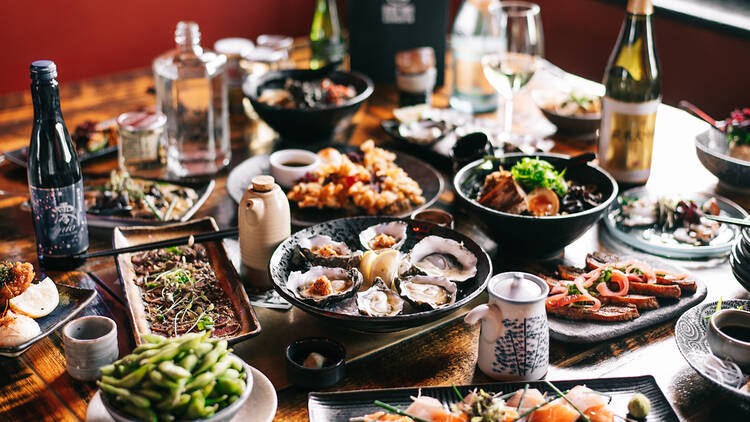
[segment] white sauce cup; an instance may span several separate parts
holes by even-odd
[[[293,186],[297,181],[307,174],[317,170],[321,163],[321,161],[317,154],[312,152],[300,149],[286,149],[272,153],[269,158],[271,174],[274,178],[282,187],[289,188]]]

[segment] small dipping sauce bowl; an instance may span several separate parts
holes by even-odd
[[[453,216],[449,213],[440,209],[432,208],[415,212],[411,215],[411,219],[416,220],[425,221],[444,227],[452,229],[454,228],[454,220]]]
[[[296,340],[286,348],[287,374],[290,381],[300,387],[310,389],[323,388],[331,386],[337,383],[343,378],[345,369],[345,349],[339,342],[323,337],[310,337]],[[311,368],[303,366],[303,363],[312,352],[320,354],[325,358],[322,368]]]
[[[706,334],[709,346],[713,354],[720,358],[730,360],[734,362],[745,371],[750,371],[750,312],[736,309],[725,309],[714,313],[709,320],[709,326]]]
[[[65,325],[63,333],[64,350],[68,372],[73,378],[86,381],[95,379],[99,377],[101,367],[112,363],[117,359],[119,352],[117,338],[117,325],[112,319],[101,316],[85,316],[74,320]]]
[[[321,161],[317,154],[306,150],[298,149],[284,149],[272,153],[269,158],[270,168],[271,174],[280,185],[286,188],[293,186],[296,182],[308,173],[315,171],[320,165]]]

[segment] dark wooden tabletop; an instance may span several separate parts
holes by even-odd
[[[549,380],[652,374],[681,418],[694,421],[742,420],[735,406],[689,367],[677,350],[673,330],[676,321],[672,320],[616,339],[590,345],[565,344],[558,341],[551,342]],[[458,320],[349,365],[345,379],[329,391],[394,387],[461,384],[491,381],[475,369],[478,329]],[[88,403],[96,389],[95,384],[75,381],[66,372],[61,335],[59,330],[37,343],[19,358],[0,358],[0,420],[84,420]],[[664,106],[659,113],[652,175],[648,186],[657,189],[716,192],[750,209],[750,194],[726,190],[700,165],[694,153],[693,137],[705,128],[704,124],[673,108]],[[123,112],[154,105],[152,73],[148,68],[99,79],[61,85],[62,106],[68,128],[72,129],[85,120],[105,120]],[[33,230],[30,212],[23,206],[28,192],[25,169],[6,162],[0,168],[0,258],[36,262]],[[59,282],[96,288],[99,296],[82,313],[106,315],[117,321],[121,355],[133,348],[123,295],[112,258],[92,259],[77,271],[49,274]],[[0,150],[7,151],[28,145],[33,113],[28,92],[0,97]],[[356,144],[370,138],[385,142],[387,138],[379,127],[380,120],[390,118],[396,103],[396,93],[394,87],[378,86],[374,95],[355,116],[349,142]],[[251,121],[241,113],[232,117],[232,135],[233,165],[254,154],[266,152],[272,148],[272,134],[264,124]],[[732,277],[728,264],[720,260],[709,262],[682,262],[709,285],[708,300],[749,296]],[[236,226],[236,206],[226,191],[225,171],[215,177],[216,189],[196,217],[213,216],[222,227]],[[276,420],[307,420],[307,392],[293,387],[278,392],[279,404]],[[599,228],[595,227],[566,250],[566,255],[577,257],[603,245]],[[484,235],[452,205],[452,194],[447,190],[441,196],[441,205],[456,212],[459,230],[479,238]],[[556,138],[555,151],[571,154],[594,149],[594,145],[584,141]],[[111,230],[91,229],[91,250],[108,248],[111,244]],[[113,158],[84,165],[84,172],[105,173],[117,165]],[[496,272],[516,264],[505,261],[501,253],[495,256]],[[444,87],[435,97],[435,105],[447,105],[447,91]]]

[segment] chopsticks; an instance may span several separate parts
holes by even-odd
[[[127,247],[104,250],[95,252],[87,253],[81,256],[85,259],[107,256],[111,256],[123,253],[129,253],[155,249],[182,245],[190,243],[192,238],[192,243],[198,243],[222,239],[229,237],[234,237],[238,236],[238,228],[232,228],[211,232],[201,233],[193,235],[169,239],[148,243]]]
[[[704,215],[705,218],[716,221],[729,224],[736,225],[744,227],[750,227],[750,220],[737,218],[727,217],[712,215]]]

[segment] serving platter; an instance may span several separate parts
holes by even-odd
[[[707,296],[707,288],[705,284],[684,269],[657,258],[651,257],[622,257],[623,260],[635,259],[646,263],[654,268],[665,270],[677,274],[687,274],[689,279],[696,280],[696,291],[691,295],[684,294],[678,299],[659,299],[659,308],[641,311],[640,316],[632,320],[612,322],[576,320],[569,320],[553,316],[548,317],[551,338],[568,343],[594,343],[614,338],[675,318],[702,301]]]
[[[483,291],[492,272],[492,265],[486,252],[470,238],[453,230],[435,225],[426,221],[407,220],[407,238],[401,250],[408,251],[420,240],[427,236],[432,235],[450,239],[460,242],[477,258],[477,272],[475,276],[463,282],[458,283],[458,291],[455,303],[434,310],[420,311],[406,304],[403,314],[389,317],[372,317],[359,314],[354,297],[326,306],[317,306],[306,303],[297,298],[287,285],[288,277],[292,271],[302,270],[306,267],[298,258],[297,244],[303,239],[316,235],[330,236],[334,241],[343,242],[353,250],[360,250],[359,233],[371,226],[381,223],[400,220],[392,217],[354,217],[335,220],[313,226],[296,233],[280,244],[270,259],[269,267],[274,288],[288,301],[297,307],[336,326],[367,332],[393,332],[423,325],[436,320],[455,311],[470,301]]]
[[[692,368],[712,384],[735,399],[745,410],[750,410],[750,394],[720,382],[714,378],[706,371],[701,363],[701,357],[711,353],[706,336],[710,315],[716,311],[717,302],[707,302],[684,313],[678,320],[675,327],[675,340],[681,354]],[[750,300],[734,299],[722,300],[721,309],[727,309],[738,308],[750,311]]]
[[[401,388],[326,393],[320,392],[310,393],[308,397],[308,410],[310,422],[348,422],[352,419],[383,410],[372,402],[376,400],[405,409],[412,401],[411,397],[422,395],[436,398],[446,406],[459,401],[453,386]],[[638,421],[660,421],[665,422],[680,421],[656,382],[653,376],[648,376],[553,381],[554,385],[561,390],[566,390],[578,385],[583,385],[612,397],[609,408],[616,414],[623,416],[627,413],[627,403],[634,393],[639,392],[645,395],[651,402],[651,409],[647,417]],[[466,385],[456,387],[463,397],[472,390],[480,388],[488,392],[509,392],[521,389],[527,384],[529,388],[536,388],[542,392],[553,393],[552,389],[543,381],[532,381]]]
[[[735,240],[739,236],[741,231],[738,227],[727,224],[721,224],[719,235],[706,245],[696,246],[678,242],[660,235],[659,231],[650,227],[637,227],[629,228],[622,226],[619,222],[622,211],[622,197],[629,197],[634,199],[658,196],[644,187],[637,187],[625,191],[604,217],[604,224],[613,237],[632,247],[652,254],[670,258],[699,258],[721,256],[729,253]],[[742,219],[748,216],[747,212],[740,206],[730,200],[715,194],[701,193],[693,193],[681,199],[692,200],[700,203],[712,197],[716,199],[723,216],[738,218]]]
[[[181,181],[152,178],[146,178],[136,177],[139,179],[148,180],[160,183],[168,183],[174,185],[193,189],[196,193],[198,198],[192,206],[176,221],[181,222],[189,221],[193,216],[204,204],[212,192],[215,186],[215,180],[193,181],[185,180]],[[87,222],[90,227],[105,228],[113,228],[119,226],[147,226],[151,225],[155,226],[171,223],[155,219],[148,219],[132,217],[112,216],[101,215],[87,212]],[[104,175],[94,176],[86,175],[84,178],[85,189],[89,189],[93,186],[97,186],[104,183],[109,179],[109,175],[105,176]]]
[[[393,217],[404,218],[419,210],[427,208],[436,202],[444,186],[443,178],[433,167],[421,160],[403,153],[397,153],[395,163],[420,185],[426,203],[392,216]],[[265,154],[252,157],[242,162],[231,171],[227,179],[227,191],[234,201],[239,203],[245,191],[250,184],[253,177],[263,174],[270,174],[269,155]],[[292,225],[306,227],[325,222],[329,220],[360,215],[364,215],[364,211],[308,208],[298,208],[294,202],[290,200],[291,216]],[[337,146],[343,151],[350,151],[356,149],[353,147]]]
[[[206,249],[211,266],[222,289],[230,300],[242,326],[237,334],[226,339],[232,344],[259,334],[261,330],[260,324],[250,303],[238,274],[229,258],[223,242],[217,241],[201,243]],[[113,248],[120,248],[163,240],[219,230],[217,224],[211,216],[186,222],[159,226],[116,227],[113,233]],[[127,301],[127,308],[136,344],[139,345],[143,343],[142,335],[151,332],[147,319],[142,297],[141,288],[135,284],[135,272],[131,259],[134,254],[119,254],[114,258]]]
[[[25,168],[27,167],[28,155],[28,147],[23,147],[15,150],[2,152],[2,154],[8,161]],[[108,156],[116,153],[118,148],[117,146],[109,146],[93,152],[88,152],[78,155],[79,162],[83,164],[89,161]]]
[[[59,296],[59,304],[49,315],[34,319],[39,324],[41,331],[37,336],[23,343],[13,347],[0,347],[0,356],[11,357],[16,357],[22,354],[35,343],[61,327],[87,306],[96,296],[97,292],[93,289],[81,288],[58,283],[55,283]]]

